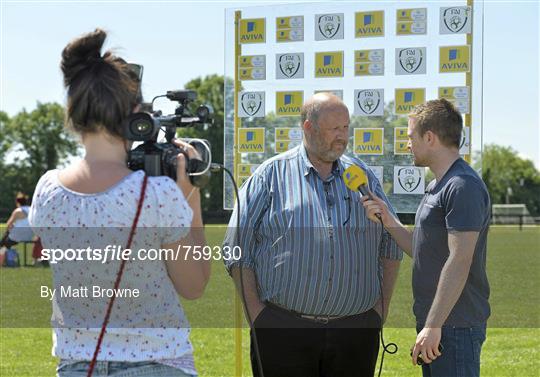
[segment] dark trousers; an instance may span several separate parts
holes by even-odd
[[[14,241],[9,238],[9,231],[7,231],[0,240],[0,247],[3,247],[10,248],[18,243],[19,242]]]
[[[300,318],[295,314],[280,308],[272,306],[266,306],[256,319],[254,325],[263,369],[264,377],[335,377],[374,376],[379,346],[379,333],[381,325],[381,320],[379,316],[373,309],[364,313],[330,321],[326,324]],[[261,377],[258,369],[254,345],[253,330],[251,336],[251,363],[254,377]]]

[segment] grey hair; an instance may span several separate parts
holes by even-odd
[[[307,101],[303,106],[301,110],[301,125],[308,119],[313,125],[317,126],[318,121],[323,103],[322,101]]]

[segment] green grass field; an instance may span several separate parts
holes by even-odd
[[[491,287],[492,315],[488,324],[488,337],[482,352],[482,375],[487,376],[538,376],[540,368],[540,227],[527,227],[521,232],[515,227],[491,227],[488,247],[488,271]],[[51,356],[50,301],[39,298],[39,286],[52,283],[50,269],[40,268],[1,268],[0,276],[0,376],[50,376],[55,374],[56,359]],[[184,303],[188,317],[194,328],[192,333],[196,362],[200,376],[233,376],[235,363],[233,318],[234,296],[233,285],[220,262],[214,262],[210,283],[203,299]],[[396,355],[386,355],[383,376],[421,376],[420,369],[412,366],[408,355],[410,346],[415,340],[414,322],[411,311],[412,299],[410,285],[411,273],[410,260],[405,256],[402,265],[385,333],[385,341],[397,343],[400,348]],[[250,376],[248,331],[243,329],[243,356],[244,376]],[[223,236],[224,227],[207,227],[207,233],[209,245],[219,245]]]

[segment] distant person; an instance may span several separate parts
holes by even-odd
[[[418,208],[413,233],[404,227],[388,208],[386,202],[373,193],[373,200],[363,197],[364,205],[372,221],[379,222],[375,214],[380,214],[385,227],[403,250],[413,258],[412,286],[414,297],[414,313],[416,317],[418,335],[412,353],[412,363],[416,364],[418,355],[423,361],[423,377],[461,376],[474,377],[480,375],[480,352],[486,337],[486,323],[490,314],[489,287],[486,271],[486,253],[487,237],[490,220],[490,198],[486,187],[479,175],[459,156],[459,148],[462,131],[462,117],[452,104],[443,98],[418,105],[409,116],[408,125],[409,146],[416,166],[428,166],[436,177],[427,187],[426,192]],[[438,348],[440,343],[443,347],[441,353]]]
[[[30,223],[41,237],[44,248],[63,250],[88,247],[102,251],[111,245],[126,248],[133,224],[138,220],[131,247],[135,251],[164,248],[182,251],[177,256],[154,260],[143,259],[136,253],[126,262],[119,288],[125,292],[124,297],[118,297],[111,308],[109,321],[94,367],[94,375],[183,377],[196,375],[192,345],[189,338],[190,328],[179,298],[196,299],[202,295],[210,275],[210,262],[187,257],[185,245],[205,245],[199,190],[192,186],[186,174],[186,160],[183,154],[177,154],[177,182],[167,177],[147,177],[144,171],[131,171],[126,164],[131,143],[124,138],[123,122],[141,103],[140,78],[132,67],[110,52],[100,53],[107,34],[98,29],[72,41],[63,49],[61,67],[67,92],[66,118],[68,126],[78,134],[85,149],[85,157],[64,169],[47,171],[37,185],[30,213]],[[120,259],[102,258],[96,260],[83,253],[80,261],[63,259],[51,264],[54,287],[58,292],[52,297],[53,355],[60,359],[57,371],[59,377],[87,376],[110,300],[100,295],[103,290],[112,290],[121,264]],[[183,142],[175,141],[192,158],[198,157],[194,148]],[[61,289],[65,291],[72,286],[71,294],[61,297]]]
[[[29,205],[29,198],[25,193],[18,192],[15,199],[16,207],[11,214],[6,224],[7,230],[6,232],[0,241],[0,247],[6,246],[4,247],[10,248],[20,242],[31,242],[33,238],[33,232],[28,220],[28,216],[30,208]]]

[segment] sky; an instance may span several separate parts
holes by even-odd
[[[170,89],[182,88],[190,79],[209,74],[224,74],[224,41],[225,9],[261,5],[283,4],[283,1],[259,1],[229,2],[221,1],[173,2],[110,1],[106,2],[42,1],[2,1],[0,19],[0,109],[12,116],[24,108],[29,111],[35,108],[37,102],[65,102],[65,96],[59,66],[61,50],[70,40],[97,27],[105,28],[109,34],[106,48],[114,48],[118,54],[127,60],[142,63],[145,67],[143,83],[144,94],[148,98]],[[483,125],[483,142],[513,147],[523,157],[530,159],[540,168],[539,73],[539,6],[537,1],[484,1]]]

